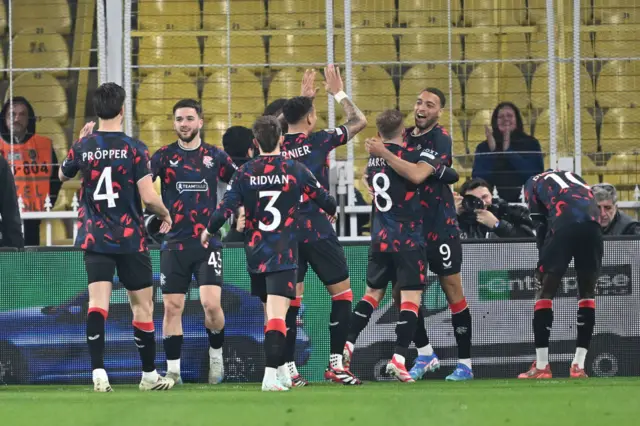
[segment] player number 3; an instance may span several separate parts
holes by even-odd
[[[259,191],[259,198],[270,197],[270,198],[264,210],[269,213],[273,216],[273,221],[269,224],[267,224],[262,221],[259,222],[259,229],[263,231],[268,232],[273,231],[278,228],[281,222],[281,214],[279,210],[275,207],[275,203],[281,193],[280,191]]]
[[[387,192],[390,187],[390,181],[387,175],[383,173],[378,173],[373,176],[372,183],[373,188],[374,192],[374,199],[377,209],[381,212],[386,212],[390,210],[392,206],[392,200],[390,196]],[[381,199],[384,200],[384,204],[381,203]],[[382,186],[380,183],[381,180]]]
[[[114,208],[116,205],[115,200],[119,198],[119,194],[113,192],[112,177],[112,168],[109,166],[105,167],[99,178],[96,188],[93,195],[94,200],[98,201],[107,200],[108,208]]]

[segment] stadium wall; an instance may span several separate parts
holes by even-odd
[[[90,379],[89,359],[85,341],[86,283],[82,251],[64,248],[37,248],[24,251],[3,251],[0,257],[0,383],[88,383]],[[531,241],[468,241],[464,243],[463,283],[473,316],[473,360],[476,377],[513,378],[532,362],[534,356],[532,322],[535,285],[533,274],[537,257],[535,243]],[[627,376],[640,374],[640,269],[640,239],[618,239],[605,241],[605,255],[597,292],[597,322],[587,362],[587,372],[594,376]],[[228,381],[259,381],[263,370],[262,339],[263,314],[260,302],[249,294],[250,284],[245,268],[244,250],[240,247],[227,247],[223,255],[225,284],[222,303],[227,316],[225,354],[226,372]],[[320,381],[328,358],[330,298],[313,272],[308,276],[299,323],[296,359],[304,376],[313,381]],[[388,293],[357,342],[352,370],[364,380],[386,380],[383,369],[393,351],[397,313]],[[113,382],[135,383],[139,378],[139,359],[132,341],[131,315],[126,294],[116,279],[107,326],[107,369]],[[575,345],[575,318],[577,310],[575,270],[570,269],[554,302],[554,324],[551,336],[550,357],[554,374],[559,377],[567,376]],[[447,303],[435,276],[431,275],[422,303],[427,309],[427,331],[444,367],[432,378],[443,378],[456,363],[456,348]],[[206,382],[206,341],[197,289],[192,288],[187,298],[184,320],[183,377],[186,381]],[[345,245],[355,300],[362,296],[365,288],[368,244]],[[161,335],[162,315],[158,250],[152,252],[156,286],[155,313],[159,370],[165,369]]]

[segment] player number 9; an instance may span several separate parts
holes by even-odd
[[[442,260],[445,262],[449,260],[451,256],[451,251],[449,246],[447,245],[449,244],[443,244],[439,247],[439,251],[442,256]]]
[[[390,187],[390,181],[387,175],[383,173],[378,173],[373,176],[372,180],[372,184],[374,192],[374,201],[378,210],[381,212],[386,212],[390,210],[392,206],[392,200],[390,196],[387,192]],[[381,199],[385,201],[383,206],[381,203]],[[381,180],[382,186],[380,183]]]

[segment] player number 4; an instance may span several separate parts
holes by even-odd
[[[559,185],[561,189],[569,188],[570,185],[559,174],[553,173],[545,175],[544,179],[552,179]],[[581,182],[570,172],[564,172],[564,178],[570,182],[588,189],[590,189],[590,187]]]
[[[389,178],[386,174],[382,173],[378,173],[373,176],[372,183],[374,191],[374,199],[377,209],[381,212],[386,212],[390,210],[392,206],[392,200],[390,196],[387,192],[390,187],[390,182]],[[381,199],[384,200],[384,204],[381,203]]]
[[[273,216],[273,221],[269,224],[267,224],[262,221],[259,222],[259,229],[263,231],[268,232],[273,231],[279,227],[282,219],[280,211],[274,206],[278,198],[281,194],[281,191],[259,191],[259,198],[270,197],[270,198],[264,210],[269,213]]]
[[[98,201],[107,200],[108,208],[114,208],[116,205],[115,200],[119,198],[119,194],[113,192],[112,177],[112,168],[109,166],[105,167],[99,178],[96,188],[93,195],[94,200]]]

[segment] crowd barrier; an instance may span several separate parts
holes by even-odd
[[[65,248],[35,248],[22,251],[0,251],[0,383],[90,383],[90,365],[85,339],[85,322],[87,307],[87,284],[82,251]],[[463,246],[463,282],[473,318],[473,361],[476,378],[510,378],[525,370],[534,358],[532,323],[535,286],[533,276],[537,258],[535,243],[528,240],[466,240]],[[640,374],[640,270],[640,239],[619,238],[606,240],[602,272],[598,281],[596,325],[586,365],[587,372],[593,376],[630,376]],[[244,249],[238,246],[224,248],[224,274],[223,307],[226,314],[225,368],[228,381],[260,381],[263,370],[263,314],[260,302],[249,294],[250,284],[245,267]],[[299,319],[296,360],[303,375],[313,381],[320,381],[328,360],[330,297],[314,273],[307,275],[303,305]],[[125,290],[116,283],[107,324],[106,368],[113,383],[133,383],[139,380],[140,365],[131,325],[131,315]],[[388,293],[357,341],[352,370],[364,380],[388,380],[383,369],[393,352],[397,312]],[[550,359],[555,377],[567,376],[575,346],[577,301],[576,272],[570,268],[554,301],[554,320],[550,346]],[[457,360],[456,346],[447,303],[435,276],[431,275],[422,301],[428,312],[426,323],[430,338],[444,368],[429,377],[442,378],[451,371]],[[182,374],[185,381],[207,382],[207,342],[197,287],[188,292],[183,324],[185,332],[182,360]],[[365,287],[368,244],[345,244],[355,302],[363,295]],[[161,332],[163,310],[159,274],[159,252],[152,249],[155,283],[155,314],[158,366],[163,372],[165,363]]]

